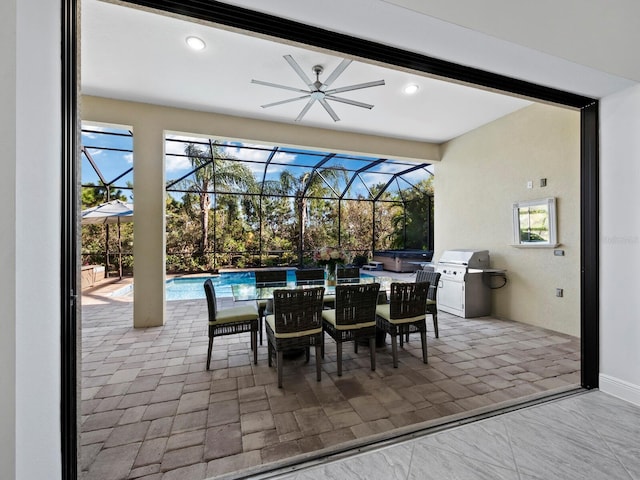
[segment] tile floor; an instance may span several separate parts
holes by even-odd
[[[438,433],[432,434],[362,454],[306,468],[284,475],[272,475],[268,477],[282,480],[369,479],[389,478],[431,480],[476,479],[503,480],[627,480],[640,479],[640,407],[595,390],[586,393],[490,418]]]
[[[415,335],[400,353],[399,369],[391,368],[390,344],[377,350],[377,371],[370,372],[367,347],[360,347],[358,356],[345,347],[343,377],[336,377],[335,346],[327,336],[322,382],[315,382],[314,357],[306,366],[302,360],[292,360],[285,364],[284,389],[277,389],[275,368],[267,367],[266,344],[260,347],[257,367],[250,362],[248,334],[215,339],[211,372],[204,369],[207,345],[205,300],[168,302],[166,326],[141,329],[132,329],[132,303],[113,299],[82,306],[81,469],[83,479],[201,480],[259,466],[278,465],[289,459],[325,453],[373,438],[385,438],[398,431],[493,405],[579,384],[579,339],[514,322],[490,318],[464,319],[441,313],[439,340],[429,331],[429,365],[422,364],[419,336]]]

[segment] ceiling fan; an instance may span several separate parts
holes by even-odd
[[[312,70],[316,77],[315,82],[310,79],[291,55],[285,55],[284,58],[308,87],[308,90],[252,79],[251,83],[304,93],[304,95],[268,104],[262,105],[261,108],[267,108],[292,102],[305,99],[309,99],[295,120],[296,122],[301,120],[309,110],[313,104],[317,101],[321,104],[334,121],[341,120],[327,101],[329,100],[369,109],[373,108],[373,105],[353,100],[335,96],[335,94],[382,85],[386,84],[384,80],[373,81],[342,87],[330,89],[328,88],[349,65],[352,61],[345,58],[326,79],[323,83],[319,80],[319,76],[323,73],[324,69],[321,65],[317,65],[313,66]]]

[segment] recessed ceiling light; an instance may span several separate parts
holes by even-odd
[[[201,39],[198,37],[192,36],[190,36],[186,38],[186,42],[191,49],[198,51],[203,50],[206,46],[205,42]]]
[[[416,84],[408,84],[404,89],[404,93],[408,95],[410,95],[414,94],[419,90],[419,86]]]

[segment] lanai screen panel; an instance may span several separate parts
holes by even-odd
[[[424,168],[429,165],[397,160],[318,151],[185,135],[169,135],[167,139],[165,162],[168,194],[174,201],[173,210],[189,210],[193,222],[208,222],[204,255],[215,252],[220,262],[241,265],[308,263],[315,249],[328,245],[353,250],[352,255],[367,254],[373,248],[403,248],[406,233],[404,208],[407,196],[403,189],[421,185],[420,175],[427,179],[431,174]]]
[[[82,127],[81,136],[82,151],[81,156],[81,183],[83,187],[92,186],[103,186],[106,193],[106,188],[125,190],[131,190],[133,186],[133,133],[125,127],[105,127],[85,123]]]

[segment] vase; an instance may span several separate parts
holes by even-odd
[[[325,266],[326,278],[326,282],[328,286],[335,286],[337,283],[337,264],[335,265],[327,265]]]

